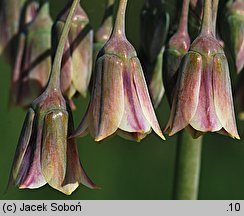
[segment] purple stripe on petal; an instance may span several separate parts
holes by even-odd
[[[212,69],[213,65],[211,60],[204,58],[203,69],[201,76],[201,83],[199,95],[199,100],[196,112],[193,118],[191,119],[190,124],[193,128],[199,131],[206,132],[212,132],[219,131],[222,127],[221,123],[217,117],[214,105],[213,94],[213,85],[212,87],[213,79],[213,74]]]
[[[170,136],[176,133],[186,127],[189,123],[193,117],[196,112],[197,107],[199,99],[199,94],[201,78],[202,68],[202,59],[201,55],[195,52],[190,52],[183,58],[183,65],[179,73],[178,82],[176,88],[169,120],[165,130],[169,133]]]
[[[123,73],[123,79],[124,99],[124,112],[119,128],[122,130],[129,132],[134,132],[145,133],[149,131],[151,127],[149,123],[144,116],[142,110],[136,91],[133,81],[133,68],[130,67],[130,62],[128,62],[128,63],[125,67]]]
[[[141,66],[139,61],[137,57],[133,57],[135,58],[131,58],[132,69],[131,69],[134,76],[134,84],[136,91],[142,110],[143,113],[145,117],[150,124],[152,128],[155,132],[157,134],[163,139],[165,139],[163,135],[156,117],[149,94],[146,83]]]
[[[231,83],[229,73],[228,63],[226,58],[224,54],[217,54],[214,56],[213,65],[213,94],[215,110],[219,120],[221,122],[222,126],[231,137],[239,139],[240,138],[237,131],[234,110],[232,95],[231,88]]]
[[[123,62],[119,58],[114,55],[104,55],[97,60],[96,69],[96,78],[94,86],[93,93],[90,105],[89,114],[89,130],[92,136],[94,136],[96,141],[99,141],[115,133],[118,128],[122,118],[124,110],[124,98],[123,85],[122,74],[124,66]]]
[[[46,184],[46,180],[44,178],[42,174],[40,159],[41,150],[42,134],[42,124],[35,122],[34,129],[31,137],[30,144],[28,147],[27,152],[28,150],[29,160],[25,162],[29,164],[29,169],[27,174],[20,183],[19,188],[38,188]],[[37,123],[39,126],[37,129]]]
[[[30,141],[32,133],[32,129],[34,120],[35,113],[34,113],[33,109],[30,108],[27,113],[23,127],[21,133],[16,151],[12,168],[11,174],[10,181],[16,181],[17,186],[18,185],[22,183],[23,178],[25,178],[30,166],[29,162],[30,156],[30,152],[28,148],[29,144],[30,146]]]
[[[68,114],[66,111],[58,110],[56,111],[52,111],[46,114],[44,119],[42,144],[41,165],[43,175],[48,184],[52,187],[58,190],[63,191],[61,186],[65,177],[66,169],[66,160],[67,142],[68,120]]]

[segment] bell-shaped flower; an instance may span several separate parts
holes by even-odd
[[[189,4],[190,0],[184,0],[182,4],[182,11],[181,15],[177,32],[171,37],[164,53],[163,70],[163,78],[166,94],[169,102],[171,105],[172,101],[173,93],[175,88],[176,82],[178,76],[178,72],[182,58],[188,51],[190,47],[190,37],[188,33],[188,18]]]
[[[80,182],[90,188],[94,188],[96,187],[86,174],[80,163],[77,147],[73,139],[68,139],[73,129],[73,121],[71,112],[66,105],[65,101],[60,92],[46,90],[40,97],[35,100],[29,109],[22,129],[15,155],[10,178],[10,182],[14,182],[20,189],[27,188],[32,189],[41,187],[47,183],[52,187],[68,195],[72,193],[79,185]]]
[[[225,43],[228,47],[235,62],[236,69],[238,73],[243,69],[244,65],[244,2],[241,0],[237,0],[233,1],[228,1],[226,6],[227,6],[225,11],[224,12],[224,17],[223,22],[221,25],[221,34],[223,38]]]
[[[20,188],[27,188],[31,189],[38,188],[46,184],[68,195],[72,193],[79,185],[81,183],[90,188],[96,188],[95,184],[92,182],[86,174],[80,162],[76,145],[73,139],[68,139],[73,130],[73,119],[70,109],[62,95],[60,87],[60,73],[62,53],[66,36],[67,36],[72,17],[79,1],[74,1],[73,3],[62,34],[61,38],[65,38],[59,44],[54,60],[52,70],[46,90],[34,101],[28,111],[19,140],[11,172],[9,184],[15,183]]]
[[[16,56],[16,48],[19,42],[19,34],[24,30],[25,26],[29,23],[35,18],[38,8],[39,4],[37,1],[21,0],[15,1],[17,0],[1,0],[0,5],[0,27],[1,31],[0,38],[0,54],[3,54],[6,59],[10,65],[14,64]]]
[[[228,135],[239,140],[239,136],[237,131],[233,103],[231,88],[231,84],[227,59],[221,46],[213,33],[212,16],[211,12],[212,0],[205,0],[203,25],[200,34],[192,44],[189,51],[185,56],[181,65],[178,78],[169,120],[165,130],[171,135],[176,133],[186,127],[188,127],[193,137],[197,137],[206,132],[216,132]]]
[[[46,86],[51,68],[51,32],[52,22],[51,18],[49,14],[49,3],[45,2],[40,9],[34,20],[27,26],[26,32],[22,32],[20,36],[18,50],[14,67],[12,73],[10,100],[11,105],[17,105],[23,107],[28,107],[34,99],[38,97],[43,91],[45,86]]]
[[[93,31],[90,25],[88,17],[84,10],[83,10],[79,4],[74,16],[72,20],[72,25],[65,45],[64,54],[62,60],[61,83],[61,88],[64,95],[68,100],[72,100],[72,98],[77,92],[84,97],[86,97],[91,76],[92,67],[93,35]],[[72,1],[69,1],[66,6],[61,12],[58,17],[54,25],[52,37],[53,45],[55,47],[61,34]]]
[[[116,133],[121,136],[130,139],[139,141],[151,132],[151,128],[162,138],[164,138],[158,123],[150,98],[141,66],[136,54],[135,50],[126,38],[124,30],[125,15],[127,0],[120,0],[120,2],[116,20],[112,35],[98,55],[94,77],[94,79],[92,94],[88,109],[81,123],[78,128],[72,136],[72,137],[81,136],[89,132],[96,141],[100,141]]]

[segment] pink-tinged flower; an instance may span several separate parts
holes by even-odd
[[[64,95],[68,100],[72,100],[72,98],[77,92],[84,97],[86,97],[91,76],[92,66],[93,37],[93,31],[90,25],[88,17],[84,10],[79,5],[72,20],[72,25],[68,37],[66,41],[64,53],[62,60],[61,81],[61,88]],[[67,5],[64,9],[59,15],[56,21],[53,29],[53,33],[52,37],[55,44],[58,40],[63,28],[72,1],[69,1]]]
[[[238,73],[243,69],[244,65],[244,2],[241,0],[238,0],[234,1],[229,1],[226,6],[226,10],[224,14],[224,18],[223,21],[224,21],[221,26],[221,31],[224,41],[230,50],[233,58],[235,62],[236,69]]]
[[[221,46],[213,33],[212,16],[211,12],[212,0],[205,0],[203,26],[200,34],[192,44],[189,51],[184,58],[179,73],[176,90],[174,96],[170,117],[166,129],[170,136],[176,133],[186,127],[188,127],[193,137],[197,137],[206,132],[216,132],[228,135],[239,140],[239,136],[237,131],[234,111],[229,72],[228,63],[222,47]]]
[[[188,51],[190,47],[190,37],[188,33],[188,16],[189,4],[190,0],[184,0],[182,4],[182,10],[181,17],[179,23],[177,32],[171,37],[166,48],[165,53],[164,51],[163,78],[164,84],[167,97],[170,104],[172,103],[173,93],[175,88],[176,82],[178,76],[178,72],[182,58]]]
[[[88,109],[80,125],[72,137],[81,136],[89,132],[96,141],[100,141],[111,135],[116,133],[123,137],[139,141],[151,132],[151,127],[161,138],[165,139],[160,129],[150,98],[141,66],[136,54],[135,50],[126,38],[124,31],[124,23],[127,0],[120,0],[120,2],[115,25],[113,32],[110,38],[98,55],[96,63],[95,77],[91,99]]]
[[[52,69],[46,89],[32,104],[28,111],[22,131],[19,140],[11,172],[9,184],[14,183],[20,188],[29,188],[31,189],[38,188],[46,184],[68,195],[69,195],[78,187],[80,183],[90,188],[96,188],[96,186],[89,178],[86,174],[80,162],[76,145],[73,139],[69,137],[73,131],[73,120],[70,108],[66,103],[60,88],[60,75],[62,55],[65,43],[65,39],[68,35],[72,19],[79,0],[73,2],[62,33],[60,43],[59,41],[54,59]]]
[[[34,20],[27,26],[26,33],[22,32],[19,38],[19,44],[17,54],[15,61],[14,67],[12,71],[11,90],[10,101],[11,105],[17,105],[23,107],[28,107],[34,99],[38,97],[43,91],[47,83],[49,74],[51,69],[51,35],[52,21],[49,15],[49,5],[47,1],[40,9]]]
[[[80,182],[90,188],[96,188],[96,187],[86,174],[80,162],[76,144],[73,139],[68,139],[73,129],[73,120],[70,110],[66,107],[66,103],[60,92],[46,90],[40,97],[35,100],[29,109],[22,129],[15,155],[10,178],[10,183],[14,182],[20,189],[27,188],[32,189],[41,187],[47,183],[52,187],[68,195],[72,193],[79,185]]]
[[[0,27],[1,31],[0,38],[0,54],[4,54],[4,56],[11,66],[15,62],[16,52],[16,46],[18,46],[19,35],[20,31],[24,30],[25,25],[26,25],[32,21],[36,15],[39,4],[37,1],[17,0],[19,1],[13,0],[1,0],[0,5]]]

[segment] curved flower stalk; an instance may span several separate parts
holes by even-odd
[[[35,18],[27,27],[26,31],[20,34],[19,44],[16,59],[12,73],[10,100],[10,105],[17,105],[23,107],[28,107],[34,99],[40,95],[43,91],[47,83],[50,70],[51,70],[51,32],[52,22],[51,18],[49,14],[49,3],[45,2],[41,7],[37,14]]]
[[[93,38],[93,31],[90,25],[88,17],[84,10],[83,10],[79,4],[75,14],[72,20],[71,29],[67,38],[64,50],[64,54],[62,59],[61,82],[61,89],[65,97],[69,100],[71,105],[74,110],[75,106],[72,101],[73,96],[78,93],[84,97],[86,97],[91,76],[92,66],[92,60]],[[66,19],[68,14],[68,9],[70,8],[72,1],[69,1],[65,8],[59,15],[54,25],[52,39],[53,37],[54,48],[57,43]]]
[[[125,21],[125,15],[127,0],[120,0],[117,16],[113,32],[110,38],[98,55],[96,63],[95,77],[91,99],[86,113],[80,125],[72,136],[75,137],[85,135],[88,131],[95,140],[96,141],[100,141],[116,133],[125,138],[139,141],[151,132],[151,127],[161,138],[165,139],[161,131],[153,109],[141,66],[136,54],[135,50],[126,38],[124,29]]]
[[[157,108],[162,99],[164,92],[164,87],[162,77],[162,72],[164,47],[167,36],[169,29],[170,18],[169,14],[165,9],[165,4],[161,0],[157,0],[153,1],[145,0],[141,13],[140,31],[141,33],[141,49],[140,56],[142,60],[142,65],[146,78],[149,87],[149,91],[155,108]]]
[[[238,73],[243,69],[244,65],[244,1],[242,0],[238,0],[232,1],[233,0],[229,1],[228,0],[226,10],[224,14],[224,21],[221,26],[222,26],[221,31],[224,41],[227,45],[235,62],[236,69]]]
[[[0,5],[0,26],[1,30],[0,39],[0,54],[3,54],[10,64],[11,66],[15,62],[16,52],[16,46],[18,46],[19,40],[19,33],[23,30],[25,26],[33,20],[36,15],[39,4],[37,1],[21,0],[15,1],[17,0],[1,0]]]
[[[228,63],[225,55],[223,49],[216,38],[213,32],[212,15],[211,10],[212,4],[212,0],[205,0],[204,9],[204,17],[200,35],[196,39],[191,45],[190,49],[184,58],[179,74],[169,121],[166,127],[166,130],[171,136],[186,127],[188,127],[193,137],[197,137],[206,132],[216,132],[228,135],[239,140],[239,136],[237,131],[234,111],[229,72]]]
[[[163,75],[164,84],[167,97],[170,104],[172,103],[173,94],[177,79],[179,69],[181,61],[183,57],[188,51],[190,47],[190,37],[188,33],[188,27],[187,29],[188,21],[188,16],[189,4],[190,0],[184,0],[182,4],[182,11],[180,20],[177,32],[171,37],[164,53]]]
[[[28,111],[18,143],[10,177],[10,184],[14,182],[19,188],[29,188],[31,189],[38,188],[48,183],[52,187],[68,195],[72,193],[79,185],[81,183],[90,188],[96,188],[95,184],[89,179],[80,163],[77,148],[73,139],[68,139],[73,130],[73,121],[70,109],[62,95],[60,88],[60,76],[61,62],[64,46],[70,27],[72,17],[79,2],[78,0],[74,0],[72,5],[57,49],[48,85],[45,91],[32,104]]]

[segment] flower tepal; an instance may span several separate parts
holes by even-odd
[[[189,51],[183,59],[182,67],[180,68],[177,86],[174,96],[170,118],[166,128],[169,134],[172,135],[186,127],[189,129],[193,137],[197,137],[206,132],[218,132],[239,139],[239,136],[237,131],[234,111],[229,72],[228,63],[222,47],[221,46],[213,33],[211,18],[211,0],[205,0],[204,17],[201,33],[192,44]]]
[[[164,138],[158,123],[150,98],[140,63],[137,57],[135,50],[125,37],[124,26],[125,13],[127,1],[125,0],[120,0],[117,16],[113,32],[110,38],[98,55],[96,63],[95,78],[93,86],[93,90],[89,106],[85,115],[81,123],[72,137],[81,136],[89,132],[96,141],[100,141],[115,133],[125,138],[139,141],[151,132],[151,128],[162,138]]]
[[[20,188],[39,188],[47,183],[52,187],[68,195],[69,195],[78,187],[80,183],[90,188],[96,188],[96,186],[89,178],[86,174],[80,162],[77,148],[73,139],[68,139],[73,131],[73,119],[70,109],[62,95],[60,87],[60,80],[61,60],[65,41],[69,31],[72,17],[74,13],[79,0],[74,0],[62,32],[55,56],[49,81],[46,89],[32,104],[28,111],[24,125],[18,143],[10,177],[10,183],[14,183]]]

